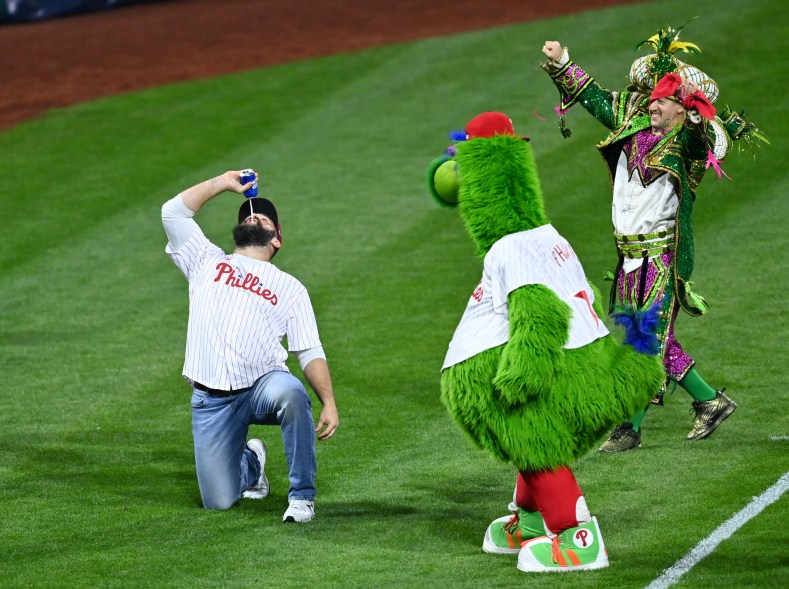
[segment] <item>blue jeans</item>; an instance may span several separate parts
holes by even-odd
[[[249,424],[280,425],[289,472],[290,486],[288,494],[289,500],[298,499],[314,500],[316,493],[314,481],[316,470],[314,421],[312,415],[311,401],[302,383],[290,373],[283,371],[272,371],[259,378],[250,389],[232,397],[217,397],[194,389],[191,402],[195,458],[199,486],[204,507],[211,510],[229,509],[238,501],[242,493],[256,483],[260,474],[259,459],[245,446]]]

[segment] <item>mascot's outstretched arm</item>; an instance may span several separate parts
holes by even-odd
[[[553,385],[554,375],[562,370],[564,359],[563,346],[567,338],[571,309],[552,291],[543,285],[527,285],[514,290],[508,297],[510,332],[509,342],[504,346],[493,384],[499,393],[502,403],[511,406],[517,406],[548,392]]]

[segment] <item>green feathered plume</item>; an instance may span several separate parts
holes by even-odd
[[[744,146],[750,150],[755,156],[755,151],[764,144],[770,145],[769,138],[751,122],[746,119],[744,111],[738,113],[727,106],[718,115],[731,139],[735,141],[740,152]]]
[[[649,61],[650,67],[649,71],[655,82],[666,74],[675,72],[679,64],[673,53],[680,51],[697,55],[701,53],[701,49],[694,43],[678,41],[680,33],[686,25],[675,28],[667,26],[648,39],[637,44],[634,50],[636,52],[645,45],[651,46],[656,53]]]

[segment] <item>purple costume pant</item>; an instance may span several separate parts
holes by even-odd
[[[660,342],[660,351],[667,374],[676,381],[680,381],[694,365],[693,359],[685,353],[674,335],[674,325],[679,309],[673,287],[672,264],[675,253],[671,252],[647,259],[639,268],[627,273],[620,267],[616,273],[615,299],[616,305],[627,305],[636,308],[649,307],[658,302],[661,310],[659,327],[657,335]]]

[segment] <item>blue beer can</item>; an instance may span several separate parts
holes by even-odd
[[[252,187],[244,192],[244,196],[248,198],[256,197],[258,194],[258,183],[256,179],[255,173],[253,169],[245,169],[240,172],[240,182],[242,185],[246,184],[251,181],[255,181]]]

